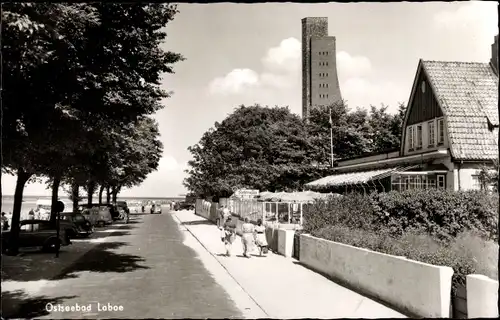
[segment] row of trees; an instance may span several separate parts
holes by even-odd
[[[172,73],[173,64],[184,59],[180,54],[164,51],[159,45],[167,38],[164,28],[177,12],[176,6],[167,4],[94,3],[10,3],[2,5],[2,41],[3,77],[1,127],[1,172],[17,175],[11,233],[12,252],[16,253],[24,185],[29,181],[47,177],[52,191],[52,204],[54,209],[60,186],[68,185],[76,208],[81,186],[87,191],[89,203],[98,188],[101,202],[103,191],[107,190],[107,201],[112,196],[115,201],[120,189],[140,184],[158,165],[162,150],[157,123],[150,116],[163,107],[161,101],[170,95],[160,87],[161,73]]]
[[[190,191],[200,196],[228,197],[235,189],[246,188],[275,191],[288,191],[300,189],[303,184],[331,173],[331,142],[330,127],[333,132],[333,153],[334,159],[351,157],[373,152],[378,152],[399,147],[401,130],[406,106],[401,104],[396,115],[388,114],[386,105],[378,108],[372,106],[370,111],[359,109],[351,111],[343,102],[332,106],[312,109],[307,122],[293,113],[287,108],[281,107],[270,108],[257,105],[247,107],[242,105],[220,123],[216,122],[215,127],[208,130],[197,144],[188,148],[193,157],[184,184]],[[330,125],[330,109],[333,117]]]

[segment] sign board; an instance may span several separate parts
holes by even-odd
[[[240,198],[253,198],[259,195],[259,190],[253,189],[240,189],[235,191],[235,196],[239,197]]]

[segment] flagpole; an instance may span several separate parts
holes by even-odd
[[[332,169],[334,164],[333,149],[333,125],[331,111],[331,106],[329,109],[329,115],[330,127],[331,149],[331,163]]]

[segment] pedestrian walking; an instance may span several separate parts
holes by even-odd
[[[253,248],[254,237],[254,233],[255,229],[253,224],[251,224],[249,218],[245,216],[244,221],[244,222],[241,228],[242,228],[242,236],[243,250],[243,254],[245,257],[250,258],[250,252]]]
[[[254,235],[255,237],[255,243],[256,245],[259,249],[259,255],[262,256],[263,254],[267,254],[268,250],[268,245],[265,232],[265,226],[263,226],[262,219],[258,219],[257,224]]]
[[[223,204],[219,210],[219,215],[217,223],[219,226],[219,227],[223,226],[228,217],[232,215],[231,214],[228,208],[224,205]]]
[[[233,243],[236,238],[236,224],[234,220],[233,220],[231,216],[229,216],[226,220],[224,224],[222,229],[223,235],[223,241],[225,245],[226,252],[226,256],[231,256],[231,252],[232,246]]]

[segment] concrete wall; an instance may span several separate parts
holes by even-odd
[[[303,234],[300,238],[300,261],[307,266],[317,271],[339,280],[354,289],[379,299],[409,313],[424,317],[449,317],[450,313],[451,293],[451,284],[453,269],[449,267],[441,267],[410,260],[403,257],[397,257],[318,238]]]
[[[294,242],[294,234],[295,234],[294,230],[292,230],[278,229],[278,253],[286,257],[291,257],[293,256]]]
[[[201,199],[197,199],[196,202],[195,208],[195,212],[196,214],[205,218],[215,223],[217,219],[218,215],[217,212],[218,208],[218,204],[208,201]]]
[[[499,282],[482,275],[468,275],[466,279],[467,295],[467,304],[468,318],[499,318],[498,301],[498,296]]]

